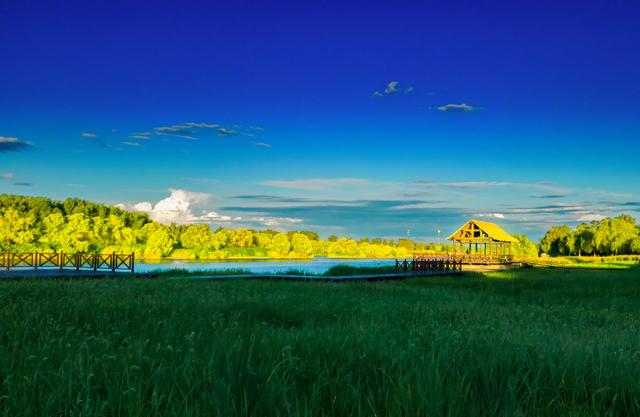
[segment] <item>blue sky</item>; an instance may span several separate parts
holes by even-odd
[[[322,235],[405,237],[434,241],[437,224],[448,234],[470,216],[496,220],[510,231],[538,238],[550,225],[585,221],[622,213],[640,216],[640,81],[639,4],[631,1],[373,2],[263,2],[21,1],[0,4],[0,193],[49,196],[58,199],[74,196],[150,212],[159,221],[204,222],[216,226],[316,230]]]

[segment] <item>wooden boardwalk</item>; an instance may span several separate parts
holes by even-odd
[[[121,254],[113,253],[109,254],[91,253],[66,253],[62,252],[48,253],[37,252],[27,253],[4,252],[0,254],[0,269],[6,272],[17,271],[38,271],[42,270],[47,271],[85,271],[103,272],[107,271],[116,272],[118,271],[135,272],[135,253]]]

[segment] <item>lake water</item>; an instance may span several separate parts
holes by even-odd
[[[206,270],[218,270],[239,269],[248,270],[254,273],[283,273],[287,271],[294,270],[317,274],[322,274],[332,267],[338,265],[347,265],[361,267],[370,267],[391,266],[395,265],[395,259],[345,259],[323,258],[316,258],[309,260],[227,260],[205,261],[179,260],[156,262],[151,262],[137,261],[135,266],[136,272],[140,272],[161,271],[173,269],[182,269],[191,271]]]

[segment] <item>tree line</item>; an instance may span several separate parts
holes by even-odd
[[[447,245],[422,244],[406,239],[393,240],[376,238],[357,240],[345,237],[330,236],[327,240],[320,239],[317,233],[308,231],[282,232],[271,230],[260,231],[242,228],[234,229],[220,228],[213,230],[206,224],[184,225],[165,225],[155,222],[145,213],[131,212],[111,206],[73,198],[57,201],[42,197],[0,195],[0,250],[17,252],[50,251],[79,252],[128,253],[135,252],[136,256],[149,259],[158,259],[168,257],[183,259],[217,259],[243,257],[267,257],[276,258],[293,257],[308,258],[318,256],[343,257],[405,257],[416,251],[447,251]]]
[[[168,257],[183,259],[215,259],[253,257],[278,258],[292,257],[307,258],[319,256],[340,257],[365,257],[374,258],[410,256],[414,252],[447,253],[452,247],[446,244],[419,243],[409,239],[353,238],[332,236],[322,240],[316,232],[306,231],[281,232],[273,230],[232,229],[220,228],[213,230],[206,224],[184,225],[156,223],[145,213],[127,211],[116,207],[74,198],[57,201],[48,198],[10,195],[0,195],[0,250],[19,252],[45,251],[123,253],[135,252],[138,257],[157,259]],[[553,256],[640,254],[640,228],[634,219],[626,214],[617,217],[581,224],[573,229],[567,225],[551,227],[537,246],[524,235],[513,235],[517,240],[510,252],[515,255],[536,256],[543,253]]]
[[[633,217],[624,214],[614,218],[606,218],[602,220],[579,224],[573,229],[567,225],[551,227],[546,233],[539,244],[540,252],[553,256],[580,256],[593,255],[601,256],[635,254],[640,254],[640,228]]]

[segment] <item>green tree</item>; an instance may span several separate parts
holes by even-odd
[[[540,242],[540,251],[553,256],[567,256],[572,254],[574,250],[574,234],[569,226],[564,225],[562,226],[555,226],[550,228]]]
[[[595,254],[595,248],[597,228],[597,223],[593,224],[587,224],[583,223],[578,225],[575,233],[575,248],[578,252],[578,256],[586,255]]]
[[[275,235],[272,241],[269,250],[276,256],[287,256],[289,253],[291,248],[289,240],[286,234],[280,234]]]
[[[534,243],[530,241],[526,235],[520,235],[514,234],[513,237],[517,240],[512,246],[512,254],[521,256],[530,257],[538,257],[538,246]]]
[[[291,240],[291,250],[295,255],[303,257],[308,257],[312,256],[313,252],[313,246],[308,236],[304,234],[300,233],[293,233]]]

